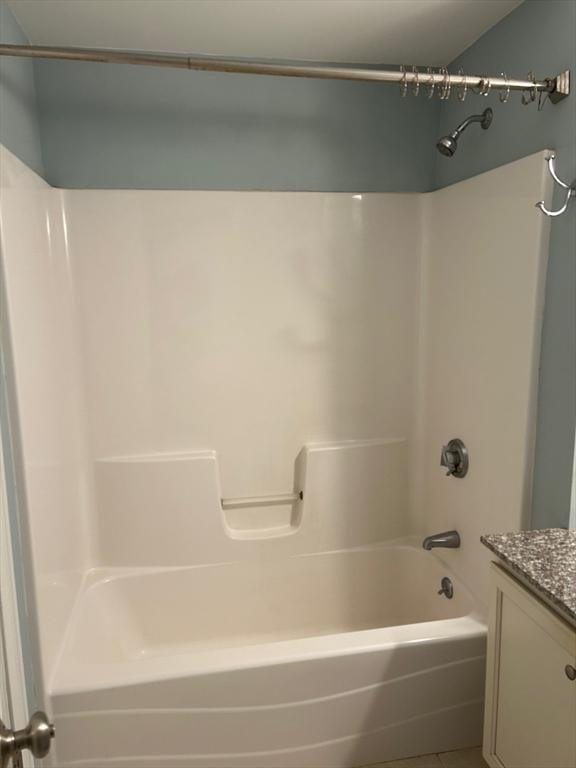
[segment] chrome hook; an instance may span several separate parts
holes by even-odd
[[[552,217],[558,216],[564,213],[567,209],[571,198],[576,198],[576,181],[571,185],[564,182],[557,175],[555,167],[556,155],[553,153],[546,158],[548,165],[548,169],[554,181],[562,188],[567,191],[566,192],[564,203],[558,210],[553,211],[546,208],[544,201],[540,201],[535,204],[535,207],[539,208],[545,215]]]
[[[544,201],[539,201],[534,205],[541,210],[544,214],[551,217],[555,217],[559,216],[564,213],[567,209],[571,198],[576,196],[576,189],[569,189],[566,194],[564,203],[561,208],[555,211],[548,210],[544,205]]]
[[[559,178],[556,172],[555,164],[556,160],[556,153],[551,153],[546,159],[548,165],[548,169],[552,177],[556,183],[560,186],[565,189],[572,189],[574,185],[571,185],[564,182]]]

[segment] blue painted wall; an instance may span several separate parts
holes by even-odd
[[[533,507],[534,527],[568,525],[576,414],[576,214],[573,205],[570,214],[552,221],[541,359]],[[441,187],[546,148],[557,149],[559,174],[570,181],[576,177],[576,98],[574,94],[558,105],[546,104],[540,113],[532,106],[522,107],[518,96],[512,96],[506,105],[501,105],[496,94],[481,100],[468,98],[464,106],[456,101],[443,104],[440,112],[439,135],[453,128],[464,116],[489,104],[495,111],[493,124],[486,134],[473,125],[461,142],[456,157],[449,159],[437,155],[435,186]],[[571,69],[573,90],[576,79],[576,3],[572,0],[528,0],[487,33],[451,65],[451,71],[493,72],[495,67],[517,76],[532,70],[540,77],[552,76],[566,69]]]
[[[43,170],[40,136],[37,117],[34,66],[32,62],[21,59],[1,57],[0,62],[0,141],[22,160],[41,175]],[[27,40],[7,6],[0,1],[0,42],[14,44],[28,44]]]
[[[48,181],[56,186],[75,187],[380,191],[413,191],[430,188],[433,182],[433,155],[429,132],[439,106],[419,99],[401,101],[397,90],[372,84],[182,71],[84,63],[39,62],[36,69],[43,145]]]

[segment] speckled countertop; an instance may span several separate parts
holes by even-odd
[[[492,551],[508,566],[511,571],[515,572],[529,584],[535,592],[543,597],[562,615],[572,623],[576,624],[576,532],[562,529],[544,529],[505,534],[490,534],[481,537],[482,543]]]

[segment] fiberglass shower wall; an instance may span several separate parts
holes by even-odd
[[[65,197],[70,253],[81,316],[87,399],[90,404],[91,452],[95,467],[98,541],[93,555],[103,565],[187,565],[219,559],[252,557],[257,550],[290,553],[345,547],[409,533],[407,471],[414,410],[414,382],[420,230],[419,196],[310,193],[150,192],[142,191],[67,191]],[[221,510],[220,499],[288,493],[303,493],[298,504]],[[98,220],[99,238],[89,234]]]
[[[546,193],[544,152],[429,195],[234,192],[60,191],[49,188],[6,151],[2,163],[2,249],[7,290],[45,675],[49,680],[82,577],[93,567],[181,566],[340,549],[455,527],[462,533],[462,550],[445,556],[481,600],[484,587],[477,537],[481,531],[519,529],[529,500],[534,392],[548,223],[532,205]],[[464,482],[445,477],[439,465],[440,445],[452,437],[462,437],[470,449],[471,469]],[[303,491],[303,500],[291,505],[222,510],[220,498]]]

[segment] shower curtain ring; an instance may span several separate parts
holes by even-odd
[[[472,91],[478,95],[487,96],[490,92],[492,86],[491,85],[490,81],[486,76],[482,76],[478,83],[471,87]]]
[[[414,74],[413,89],[413,93],[415,97],[419,95],[420,86],[419,77],[419,73],[418,68],[414,65],[412,65],[412,73]]]
[[[533,87],[528,90],[528,98],[525,93],[522,94],[521,101],[522,105],[526,106],[530,104],[536,100],[537,91],[536,86],[536,79],[534,74],[531,70],[527,76],[529,80],[533,83]]]
[[[429,76],[427,97],[430,99],[434,96],[435,87],[434,72],[431,67],[427,67],[427,73]]]
[[[451,85],[450,76],[447,68],[442,66],[441,71],[444,75],[444,78],[442,83],[441,90],[439,96],[440,100],[446,100],[450,98]]]
[[[448,70],[446,70],[446,74],[447,82],[445,93],[445,100],[449,100],[451,95],[451,91],[452,85],[451,76]]]
[[[459,67],[458,74],[461,78],[461,82],[458,88],[457,93],[457,97],[459,101],[464,102],[466,98],[468,86],[467,85],[466,77],[462,68]]]
[[[400,70],[402,73],[402,77],[400,81],[400,86],[401,98],[405,98],[407,94],[408,83],[407,82],[407,74],[405,65],[400,65]]]
[[[499,99],[501,103],[506,103],[509,98],[511,89],[509,79],[505,72],[501,72],[501,77],[505,80],[506,84],[506,92],[499,92]]]

